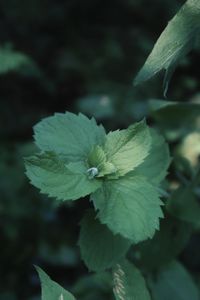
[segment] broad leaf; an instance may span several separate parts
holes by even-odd
[[[175,17],[170,21],[156,43],[151,53],[147,59],[143,67],[137,76],[135,80],[135,84],[137,84],[147,80],[163,69],[167,70],[166,71],[164,82],[164,94],[166,94],[168,86],[169,81],[176,66],[180,59],[184,56],[194,47],[196,39],[200,29],[200,4],[199,0],[188,0],[182,7]]]
[[[168,200],[167,203],[166,207],[169,212],[175,217],[181,220],[186,221],[198,226],[200,225],[200,204],[197,199],[192,188],[193,187],[188,186],[186,187],[181,187],[176,190]]]
[[[32,184],[41,190],[41,192],[47,194],[52,197],[55,197],[60,200],[75,200],[81,197],[83,197],[93,192],[101,186],[101,182],[97,179],[89,179],[86,166],[81,162],[66,164],[54,153],[50,152],[45,153],[28,158],[25,161],[26,169],[26,173],[30,180]]]
[[[168,215],[165,215],[165,218],[161,220],[160,225],[160,230],[154,235],[153,239],[142,242],[137,245],[133,246],[132,253],[134,260],[136,265],[143,269],[153,271],[157,270],[162,266],[174,259],[183,251],[189,241],[190,238],[193,231],[192,226],[189,226],[187,222],[182,222]]]
[[[158,273],[156,277],[152,278],[149,282],[150,288],[151,288],[152,296],[154,300],[186,300],[190,299],[195,300],[199,300],[199,294],[198,289],[193,280],[191,276],[187,271],[179,262],[173,261],[164,268]]]
[[[150,152],[148,156],[141,165],[138,166],[133,173],[134,174],[135,173],[140,174],[148,178],[151,182],[155,184],[159,184],[166,176],[167,174],[167,170],[171,161],[169,153],[169,149],[167,144],[162,136],[158,134],[155,130],[151,129],[150,131],[152,140],[152,144]]]
[[[80,249],[82,258],[89,269],[95,271],[101,271],[111,267],[120,259],[125,255],[127,251],[130,246],[130,242],[119,235],[115,235],[108,229],[106,225],[101,224],[98,219],[95,219],[95,215],[93,211],[88,211],[81,222],[81,226],[79,242]]]
[[[123,261],[123,262],[118,263],[113,270],[113,278],[115,300],[151,300],[151,298],[144,279],[141,273],[140,272],[134,265],[127,261]]]
[[[101,126],[97,126],[95,119],[89,119],[85,116],[81,114],[77,115],[67,112],[64,114],[58,113],[53,116],[47,118],[43,120],[34,127],[35,137],[35,141],[38,147],[43,151],[53,151],[63,157],[70,162],[74,161],[85,160],[91,151],[94,145],[102,144],[104,142],[105,134],[104,128]]]
[[[63,288],[58,284],[52,280],[51,279],[43,270],[38,267],[36,267],[37,270],[40,278],[42,289],[42,300],[75,300],[74,296]]]
[[[150,184],[143,176],[126,176],[118,180],[111,180],[104,183],[101,189],[92,194],[91,199],[93,200],[95,208],[99,211],[98,216],[101,222],[106,225],[116,234],[118,233],[136,243],[144,240],[148,238],[152,238],[156,230],[159,229],[159,220],[163,215],[160,205],[162,205],[158,192],[155,187]]]
[[[122,176],[135,168],[142,163],[149,153],[151,146],[151,138],[148,126],[147,127],[146,123],[143,121],[131,126],[125,130],[117,130],[113,132],[108,133],[104,147],[104,150],[107,156],[108,161],[112,163],[116,167],[117,171],[116,173],[118,176]]]

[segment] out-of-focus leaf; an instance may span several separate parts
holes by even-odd
[[[200,28],[200,4],[199,0],[188,0],[182,7],[175,17],[170,21],[156,43],[151,53],[147,59],[143,67],[140,71],[135,80],[135,84],[142,82],[147,80],[163,69],[167,70],[166,71],[164,81],[164,94],[166,94],[168,87],[169,82],[172,75],[179,60],[183,57],[194,47],[196,38]]]
[[[192,278],[188,271],[177,261],[173,261],[160,271],[156,275],[156,277],[152,277],[149,281],[149,285],[151,290],[152,296],[154,300],[186,300],[190,299],[195,300],[199,300],[199,291]]]
[[[163,265],[169,262],[173,259],[180,253],[181,253],[186,246],[188,242],[192,232],[192,228],[186,223],[181,221],[177,221],[176,219],[171,217],[167,215],[162,221],[161,219],[160,227],[160,231],[157,231],[155,235],[152,240],[148,240],[141,243],[137,245],[132,248],[132,252],[130,254],[133,258],[136,264],[141,267],[148,270],[155,270],[159,269]]]

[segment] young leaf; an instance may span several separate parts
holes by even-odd
[[[63,288],[58,284],[52,280],[50,278],[43,270],[38,267],[36,267],[38,273],[40,278],[42,289],[42,300],[75,300],[74,296]]]
[[[104,150],[107,156],[108,161],[112,163],[116,167],[117,171],[116,173],[118,176],[122,176],[134,169],[143,162],[149,153],[151,146],[151,138],[148,126],[147,127],[146,123],[143,121],[131,126],[128,129],[119,131],[119,130],[112,132],[108,133],[104,147]]]
[[[100,145],[104,142],[105,136],[105,129],[101,126],[97,126],[95,119],[89,119],[85,116],[81,114],[77,115],[67,112],[64,114],[58,113],[53,116],[47,118],[43,120],[34,127],[35,139],[36,145],[43,151],[53,151],[63,157],[70,162],[75,161],[85,160],[95,145]]]
[[[153,300],[186,300],[190,299],[195,300],[199,300],[199,294],[198,289],[193,280],[191,276],[183,266],[179,262],[173,261],[164,268],[158,273],[156,277],[150,279],[149,283],[152,294]]]
[[[144,279],[142,275],[138,269],[132,264],[129,262],[125,260],[125,261],[118,263],[113,270],[113,277],[114,289],[113,287],[115,298],[117,300],[151,300],[151,298]]]
[[[26,173],[30,180],[32,184],[41,190],[41,192],[47,194],[52,197],[55,197],[60,200],[75,200],[81,197],[83,197],[93,192],[101,186],[101,182],[97,179],[89,179],[87,173],[87,169],[83,162],[77,162],[66,164],[54,153],[50,152],[47,152],[42,154],[36,155],[25,160],[26,169]]]
[[[120,234],[136,243],[144,240],[148,238],[152,238],[155,232],[159,227],[159,220],[163,215],[160,206],[162,204],[157,189],[153,186],[142,176],[128,176],[128,175],[118,180],[111,180],[104,183],[101,189],[92,194],[91,199],[93,200],[95,208],[99,211],[98,216],[101,222],[106,225],[116,234]]]
[[[135,84],[138,84],[142,82],[147,80],[163,69],[167,70],[166,71],[164,82],[164,94],[166,94],[168,86],[169,81],[176,66],[180,59],[188,53],[194,46],[197,35],[200,29],[200,4],[199,0],[188,0],[182,7],[175,17],[170,21],[156,43],[151,53],[147,59],[143,67],[138,74],[135,80]]]
[[[167,170],[171,161],[169,152],[169,148],[163,137],[157,133],[154,129],[150,129],[151,138],[152,140],[152,144],[151,149],[149,154],[141,165],[140,165],[134,170],[132,174],[139,174],[145,176],[150,181],[154,184],[158,184],[165,178],[167,174]]]
[[[93,211],[88,211],[84,217],[81,222],[81,227],[79,240],[79,244],[82,258],[89,269],[95,271],[101,271],[111,267],[120,259],[125,255],[131,243],[119,235],[115,235],[108,229],[106,225],[101,224],[98,219],[95,219],[95,215]]]

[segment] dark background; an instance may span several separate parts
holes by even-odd
[[[87,270],[81,261],[77,244],[79,229],[78,225],[85,209],[89,206],[87,199],[82,199],[70,204],[63,204],[58,207],[56,203],[42,195],[30,184],[24,174],[23,157],[33,152],[32,139],[32,126],[44,117],[54,113],[68,111],[77,112],[81,111],[89,116],[93,115],[99,122],[103,122],[107,130],[125,127],[148,114],[147,100],[151,98],[162,98],[162,75],[141,86],[134,88],[132,84],[134,77],[150,52],[156,40],[170,19],[177,11],[184,1],[166,0],[110,0],[106,1],[94,0],[27,0],[0,0],[0,35],[1,47],[8,46],[29,56],[32,61],[31,65],[18,69],[0,75],[0,278],[0,300],[28,299],[35,300],[40,299],[40,286],[33,265],[39,265],[60,284],[78,293],[80,299],[97,299],[97,295],[107,292],[92,279],[87,277]],[[169,100],[187,101],[196,95],[200,85],[199,81],[200,69],[198,64],[200,57],[198,51],[194,51],[182,60],[172,79],[168,95]],[[188,266],[193,270],[199,267],[192,262]],[[195,242],[196,251],[200,249],[199,242]],[[154,123],[150,117],[148,123]]]

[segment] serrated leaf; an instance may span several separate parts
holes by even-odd
[[[135,80],[135,84],[138,84],[142,82],[147,80],[163,69],[167,70],[166,71],[164,82],[164,94],[166,94],[168,86],[169,81],[176,66],[180,59],[184,56],[194,47],[196,38],[198,33],[200,29],[200,4],[199,0],[188,0],[182,7],[180,10],[168,24],[157,41],[152,51],[146,61],[144,65],[138,74]]]
[[[125,255],[127,251],[130,246],[130,241],[125,239],[119,235],[115,235],[108,229],[106,225],[101,224],[96,217],[94,212],[88,211],[84,217],[81,222],[81,227],[79,240],[79,244],[82,258],[89,269],[93,271],[102,271],[111,267],[120,259]]]
[[[138,269],[132,264],[129,262],[125,260],[117,264],[113,270],[113,279],[114,289],[113,287],[115,298],[117,300],[151,300],[151,298],[144,279],[142,275]]]
[[[41,268],[37,267],[36,268],[36,269],[39,275],[41,283],[42,289],[42,300],[75,300],[74,296],[50,278]]]
[[[198,289],[193,280],[191,276],[183,266],[177,261],[173,261],[160,271],[157,276],[149,280],[149,283],[152,294],[153,300],[186,300],[190,299],[195,300],[199,300],[199,294]]]
[[[163,215],[160,205],[162,205],[157,189],[153,186],[142,176],[126,176],[118,180],[111,180],[104,183],[100,189],[90,196],[93,201],[95,208],[99,211],[98,216],[101,222],[106,225],[116,234],[120,234],[136,243],[144,240],[148,238],[152,238],[155,232],[159,227],[159,220]]]
[[[104,150],[107,156],[108,161],[112,163],[117,169],[116,173],[118,176],[122,176],[130,171],[135,169],[139,165],[142,163],[149,153],[151,145],[151,138],[148,126],[147,127],[146,123],[143,121],[130,126],[127,130],[117,130],[113,132],[108,133],[104,147]]]
[[[75,161],[85,160],[88,156],[92,149],[96,145],[100,145],[104,142],[105,136],[105,129],[101,126],[97,126],[95,119],[89,119],[85,116],[81,114],[77,115],[69,112],[64,113],[66,114],[58,113],[53,116],[44,119],[34,127],[35,139],[36,145],[43,151],[53,151],[63,157],[70,162]]]
[[[25,160],[26,169],[26,173],[30,180],[32,184],[41,190],[41,192],[47,194],[52,197],[55,197],[60,200],[75,200],[81,197],[83,197],[93,192],[101,186],[101,182],[97,179],[89,179],[87,173],[87,169],[83,162],[79,162],[67,164],[65,164],[55,153],[47,152],[42,154],[36,155]]]
[[[155,184],[159,184],[166,176],[167,174],[167,170],[171,161],[171,160],[169,152],[169,148],[163,137],[157,133],[154,129],[150,129],[151,138],[152,140],[152,144],[151,149],[149,154],[141,165],[140,165],[133,171],[133,175],[134,173],[142,175],[146,177],[151,182]]]
[[[97,145],[90,153],[87,161],[90,168],[96,168],[98,173],[97,173],[96,177],[102,177],[106,175],[112,174],[116,172],[116,167],[111,163],[107,161],[107,156],[103,148]]]

